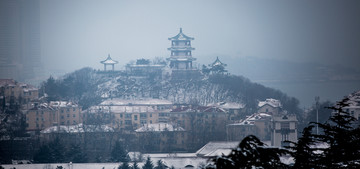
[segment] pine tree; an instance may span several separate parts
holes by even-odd
[[[280,161],[280,156],[287,153],[287,151],[278,148],[274,148],[268,147],[255,136],[249,135],[243,139],[237,148],[233,149],[230,155],[218,157],[214,159],[215,167],[210,165],[206,168],[227,169],[233,169],[262,168],[284,168],[287,166]]]
[[[118,168],[119,169],[131,169],[131,168],[128,163],[127,161],[123,162]]]
[[[164,163],[162,160],[158,160],[157,162],[157,166],[153,169],[164,169],[168,168]]]
[[[331,168],[349,168],[353,167],[355,168],[360,166],[359,162],[360,160],[360,144],[359,131],[359,127],[354,128],[354,124],[355,118],[348,113],[343,108],[349,106],[349,99],[347,98],[337,103],[337,105],[329,108],[335,111],[335,114],[330,118],[330,122],[322,123],[317,123],[324,133],[325,134],[317,136],[319,140],[328,144],[330,146],[324,150],[324,155],[320,162],[323,165],[320,167]]]
[[[128,162],[130,158],[129,157],[126,150],[124,148],[119,141],[116,141],[114,148],[112,150],[111,154],[111,158],[113,162]]]
[[[153,169],[154,167],[154,166],[150,158],[151,157],[147,157],[147,159],[143,167],[141,168],[144,169]]]
[[[66,159],[67,157],[68,161],[70,161],[74,163],[85,163],[87,162],[87,158],[86,154],[82,149],[80,145],[71,145],[70,149],[68,150],[66,154]]]
[[[298,142],[291,142],[294,146],[287,147],[294,151],[290,153],[294,158],[295,162],[293,168],[297,169],[310,168],[316,168],[316,167],[318,163],[317,162],[319,159],[319,155],[315,154],[314,151],[319,150],[313,147],[314,146],[316,142],[315,137],[311,132],[314,127],[315,126],[311,125],[303,129],[302,135],[303,136],[298,139]]]
[[[132,169],[140,169],[136,161],[133,163]]]

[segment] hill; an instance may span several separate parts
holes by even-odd
[[[283,92],[255,83],[244,77],[240,76],[226,74],[202,75],[198,78],[194,78],[190,80],[180,80],[174,81],[169,78],[158,76],[132,76],[125,72],[103,73],[90,68],[84,68],[66,75],[58,79],[50,78],[42,84],[42,89],[48,96],[49,100],[71,100],[79,103],[85,109],[90,106],[98,104],[102,99],[107,98],[137,99],[148,98],[156,98],[169,100],[176,104],[194,104],[205,105],[218,102],[235,102],[245,104],[249,114],[255,111],[258,101],[268,98],[273,98],[281,101],[284,109],[292,113],[298,114],[300,112],[298,107],[299,101],[295,98],[289,97]]]

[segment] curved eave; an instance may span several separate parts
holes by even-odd
[[[101,61],[102,64],[117,64],[118,62],[119,61],[108,60],[104,60],[106,61]]]
[[[168,48],[168,50],[195,50],[195,48],[189,47],[170,47],[172,48]]]

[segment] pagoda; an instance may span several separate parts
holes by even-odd
[[[112,71],[114,71],[114,65],[118,63],[118,61],[113,60],[110,56],[110,54],[109,54],[106,60],[99,62],[103,64],[104,64],[104,71],[107,71],[106,67],[108,66],[106,65],[111,65],[112,67]]]
[[[180,70],[191,70],[192,68],[192,61],[196,60],[196,58],[192,57],[192,52],[195,48],[191,48],[191,40],[194,40],[194,38],[187,36],[182,32],[182,28],[180,28],[180,32],[175,36],[167,39],[171,41],[171,47],[167,49],[171,51],[171,56],[166,59],[170,61],[170,68]]]

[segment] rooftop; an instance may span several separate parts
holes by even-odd
[[[258,107],[262,107],[263,106],[268,105],[275,108],[276,107],[277,107],[281,108],[282,106],[280,101],[275,99],[270,98],[268,99],[264,100],[266,101],[260,101],[259,100]]]
[[[116,64],[119,62],[114,60],[110,57],[110,54],[109,54],[106,60],[100,62],[100,63],[105,64]]]
[[[194,38],[187,36],[184,34],[183,35],[182,28],[180,28],[180,32],[175,36],[167,39],[170,40],[194,40]]]
[[[211,64],[212,67],[217,66],[226,66],[228,65],[223,63],[219,60],[218,56],[215,61]]]
[[[119,106],[130,105],[148,105],[152,106],[159,105],[172,105],[172,102],[167,100],[155,99],[147,99],[131,100],[127,100],[116,98],[112,98],[114,99],[109,99],[102,102],[100,105],[111,105],[111,106],[115,105]]]
[[[142,127],[139,128],[134,131],[139,132],[155,132],[172,131],[185,131],[185,129],[181,127],[175,126],[173,124],[167,123],[156,123],[152,124],[146,124]]]

